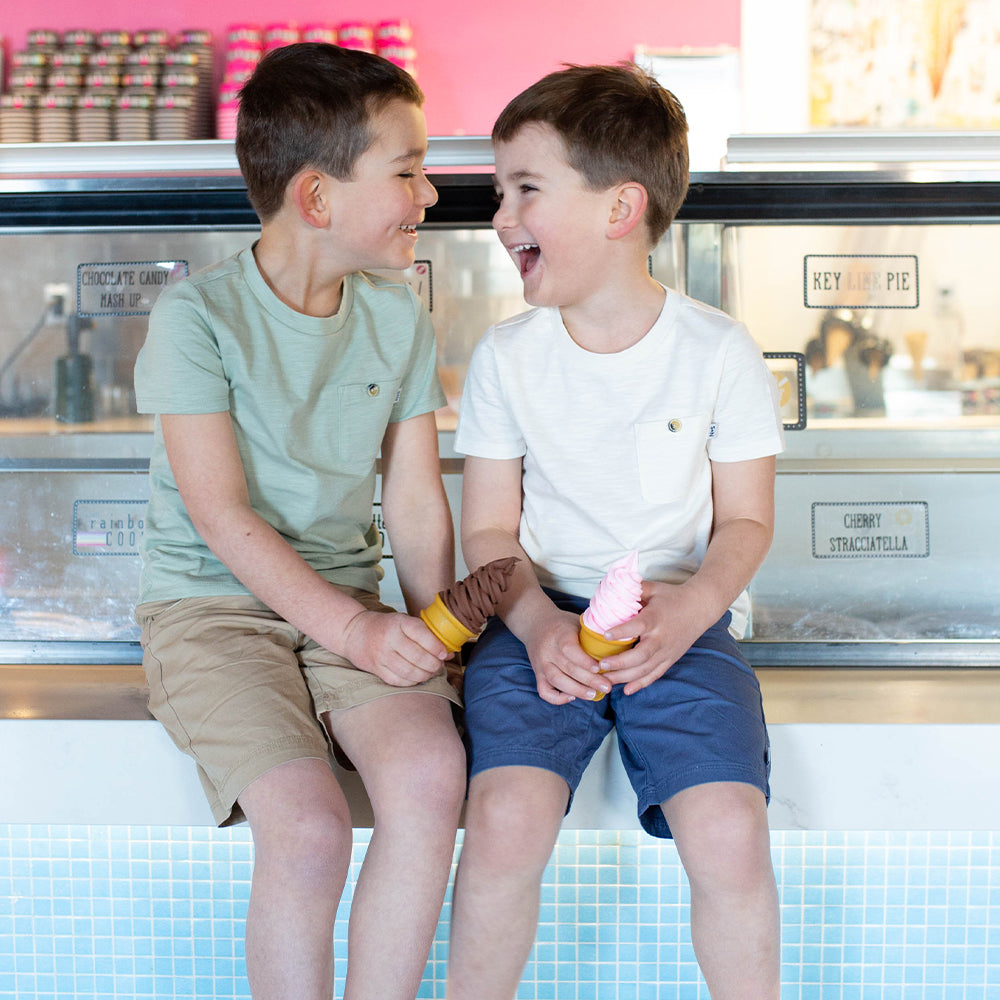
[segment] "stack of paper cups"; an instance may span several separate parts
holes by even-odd
[[[265,26],[263,37],[264,52],[298,42],[300,38],[298,26],[295,22],[279,22]]]
[[[170,43],[170,34],[166,29],[158,28],[144,29],[136,31],[133,36],[133,44],[137,49],[150,48],[159,48],[166,49]]]
[[[338,37],[336,27],[330,24],[324,23],[311,23],[303,26],[301,33],[301,40],[305,42],[316,43],[337,44]]]
[[[62,40],[58,31],[51,29],[33,29],[28,31],[27,36],[27,44],[29,48],[53,48],[57,47],[61,44]]]
[[[149,141],[152,137],[152,113],[154,101],[154,94],[151,90],[147,92],[123,93],[116,100],[114,133],[116,140],[130,142]]]
[[[227,46],[223,71],[223,78],[217,98],[215,117],[215,134],[219,139],[235,139],[238,107],[238,94],[244,82],[249,78],[263,54],[263,28],[257,23],[237,23],[229,26],[227,33]]]
[[[211,32],[205,29],[184,29],[179,34],[180,46],[177,51],[167,57],[166,64],[170,68],[172,58],[182,62],[197,75],[197,81],[195,92],[195,111],[192,124],[193,138],[211,138],[214,134],[214,61]]]
[[[17,94],[40,93],[46,88],[48,75],[47,68],[24,67],[12,70],[8,81],[10,92]]]
[[[416,75],[416,51],[412,43],[412,28],[406,19],[394,19],[381,21],[375,30],[376,53],[403,68],[412,75]]]
[[[188,133],[184,138],[195,139],[209,138],[211,134],[211,112],[212,106],[211,83],[206,73],[199,71],[200,57],[197,53],[185,49],[167,53],[160,81],[161,96],[165,94],[189,97],[191,111],[189,116]]]
[[[110,141],[113,137],[113,122],[112,113],[115,103],[115,90],[108,89],[107,91],[88,90],[76,98],[75,119],[75,129],[77,141],[90,142],[99,142]]]
[[[191,123],[194,116],[195,104],[193,96],[189,93],[171,92],[162,92],[156,95],[152,121],[152,135],[154,139],[181,141],[191,138],[192,127]]]
[[[31,48],[14,52],[11,57],[11,67],[13,71],[22,70],[33,70],[40,73],[46,72],[51,65],[54,53],[50,49]]]
[[[355,21],[348,21],[338,25],[337,31],[338,43],[341,47],[369,52],[375,52],[374,31],[371,25],[363,22]]]
[[[62,43],[65,48],[77,47],[85,50],[90,50],[96,43],[96,37],[94,32],[88,29],[72,29],[67,31],[63,35]]]
[[[32,94],[19,94],[9,93],[0,95],[0,143],[31,143],[36,141],[36,96]]]
[[[49,91],[39,97],[36,121],[36,141],[44,143],[49,142],[61,143],[72,142],[74,138],[74,122],[75,94]]]
[[[221,84],[216,114],[216,138],[232,140],[236,138],[236,129],[239,106],[238,94],[242,84],[232,81],[228,81]]]
[[[126,49],[130,47],[132,43],[132,39],[129,31],[119,30],[106,30],[99,33],[96,40],[97,47],[103,50],[122,49]]]

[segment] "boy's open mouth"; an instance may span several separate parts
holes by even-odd
[[[525,243],[512,246],[509,250],[515,258],[518,264],[522,279],[533,270],[539,258],[540,251],[537,244]]]

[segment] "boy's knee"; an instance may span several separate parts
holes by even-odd
[[[696,806],[696,816],[681,824],[675,818],[678,846],[691,880],[742,886],[764,876],[769,877],[772,870],[766,808],[763,795],[750,786],[720,786]]]
[[[465,798],[467,781],[464,749],[459,742],[456,747],[446,747],[419,762],[410,785],[411,793],[418,806],[431,815],[439,814],[443,819],[457,813]]]
[[[470,794],[466,823],[466,840],[473,839],[481,856],[491,855],[497,865],[519,867],[532,864],[545,867],[560,827],[566,804],[558,795],[544,794],[513,782],[507,784],[484,771]]]
[[[247,810],[252,832],[257,862],[273,863],[288,870],[289,874],[315,872],[319,877],[325,872],[339,872],[349,865],[353,844],[353,827],[349,808],[338,787],[332,785],[327,795],[323,788],[314,786],[290,802],[279,803],[272,807],[267,801],[254,803],[254,808]]]
[[[368,790],[375,813],[383,818],[395,813],[407,820],[422,815],[445,822],[457,821],[457,815],[465,798],[466,786],[466,767],[465,754],[460,739],[439,739],[422,745],[393,763]]]
[[[345,820],[338,815],[313,812],[289,823],[286,841],[279,846],[272,845],[269,857],[272,867],[288,885],[325,893],[332,898],[338,897],[348,874],[352,857],[354,833],[349,817]],[[258,849],[256,854],[259,865],[262,852]]]

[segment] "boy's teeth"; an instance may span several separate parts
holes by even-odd
[[[537,249],[537,244],[530,243],[526,243],[513,246],[512,249],[515,252],[521,252],[533,249]]]

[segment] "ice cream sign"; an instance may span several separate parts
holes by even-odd
[[[807,253],[804,258],[804,303],[807,308],[834,309],[916,309],[919,305],[918,259],[916,255],[904,254],[893,255],[879,254],[824,255]]]
[[[130,316],[147,315],[156,299],[168,284],[187,276],[189,262],[181,260],[159,261],[80,263],[77,268],[77,313],[81,316]]]
[[[821,559],[852,558],[920,558],[929,556],[928,502],[862,501],[858,502],[813,502],[812,507],[812,556]]]
[[[145,526],[147,500],[116,499],[112,500],[76,500],[73,506],[72,549],[74,556],[138,556]]]

